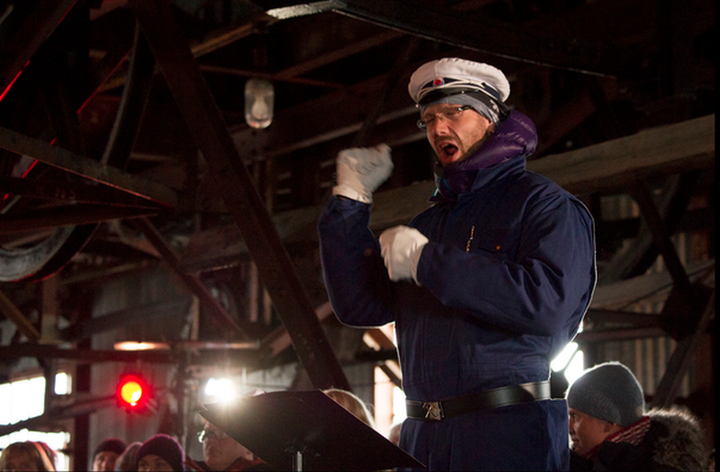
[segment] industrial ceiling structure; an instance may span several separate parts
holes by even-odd
[[[136,318],[164,316],[183,309],[181,301],[88,319],[81,308],[83,297],[105,281],[163,267],[199,302],[199,313],[220,327],[194,339],[198,362],[212,362],[212,351],[197,348],[212,343],[256,343],[258,348],[244,354],[253,366],[268,366],[284,355],[299,359],[314,386],[348,386],[339,360],[393,359],[392,341],[379,330],[368,330],[379,351],[334,349],[325,332],[334,322],[320,274],[315,224],[333,183],[334,157],[341,148],[389,143],[396,171],[377,193],[372,223],[374,231],[405,222],[427,206],[433,191],[433,158],[406,87],[411,72],[427,61],[451,55],[494,64],[505,72],[511,83],[510,106],[528,115],[537,125],[541,144],[527,167],[554,180],[586,202],[596,220],[599,285],[579,342],[667,335],[678,341],[652,403],[671,405],[700,341],[714,327],[714,252],[715,86],[715,2],[708,0],[571,0],[544,2],[533,0],[336,0],[302,3],[278,0],[7,0],[0,3],[0,316],[12,321],[17,331],[0,350],[0,363],[22,358],[173,362],[172,351],[134,353],[91,350],[85,339]],[[244,86],[251,77],[268,80],[274,87],[274,121],[261,130],[245,124]],[[260,281],[273,305],[272,316],[261,323],[246,298],[247,285]],[[702,234],[702,256],[696,261],[678,252],[672,238],[680,233]],[[607,198],[628,195],[640,213],[620,218],[607,212]],[[659,293],[664,297],[657,313],[640,314],[624,307]],[[666,270],[653,278],[643,276],[660,258]],[[231,304],[217,293],[227,286]]]

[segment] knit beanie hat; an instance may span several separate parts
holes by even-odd
[[[114,438],[113,438],[102,441],[96,448],[93,454],[93,459],[98,453],[107,451],[115,453],[120,456],[124,451],[126,447],[126,443],[120,439]]]
[[[622,364],[617,362],[607,362],[586,370],[569,388],[566,395],[568,406],[593,417],[626,427],[641,419],[644,413],[645,405],[643,391],[636,378],[630,370]]]
[[[137,464],[145,455],[155,455],[162,458],[170,464],[175,471],[185,471],[184,465],[185,457],[184,450],[178,441],[172,437],[164,434],[156,434],[144,442],[142,446],[138,451],[136,456]]]

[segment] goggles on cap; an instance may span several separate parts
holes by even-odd
[[[429,82],[422,87],[418,93],[418,99],[417,104],[421,106],[427,105],[441,98],[462,93],[482,93],[498,103],[503,103],[499,92],[485,83],[484,82],[480,85],[477,84],[450,78],[438,78]]]
[[[495,115],[497,121],[503,121],[509,113],[510,109],[504,102],[494,99],[494,97],[480,91],[476,87],[471,88],[467,87],[463,88],[447,87],[435,89],[428,93],[417,103],[416,107],[420,109],[421,113],[430,105],[434,103],[449,103],[453,101],[447,98],[457,96],[466,96],[478,101],[481,104],[472,106],[480,113],[486,115],[482,110],[483,106],[487,108],[487,113]],[[468,104],[469,100],[460,100],[461,104]],[[492,117],[486,116],[493,121]]]

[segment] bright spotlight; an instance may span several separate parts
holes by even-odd
[[[555,372],[562,370],[567,366],[572,357],[578,349],[578,344],[574,342],[570,342],[551,363],[551,369]]]
[[[565,376],[570,385],[577,379],[577,378],[581,376],[584,371],[585,367],[584,362],[584,354],[582,350],[578,350],[575,354],[565,370]]]
[[[205,388],[205,394],[218,400],[219,401],[227,401],[235,396],[235,387],[231,379],[223,378],[217,379],[213,378],[209,378]]]

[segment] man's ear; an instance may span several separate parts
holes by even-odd
[[[613,428],[614,424],[609,422],[605,422],[603,428],[603,432],[608,433]]]

